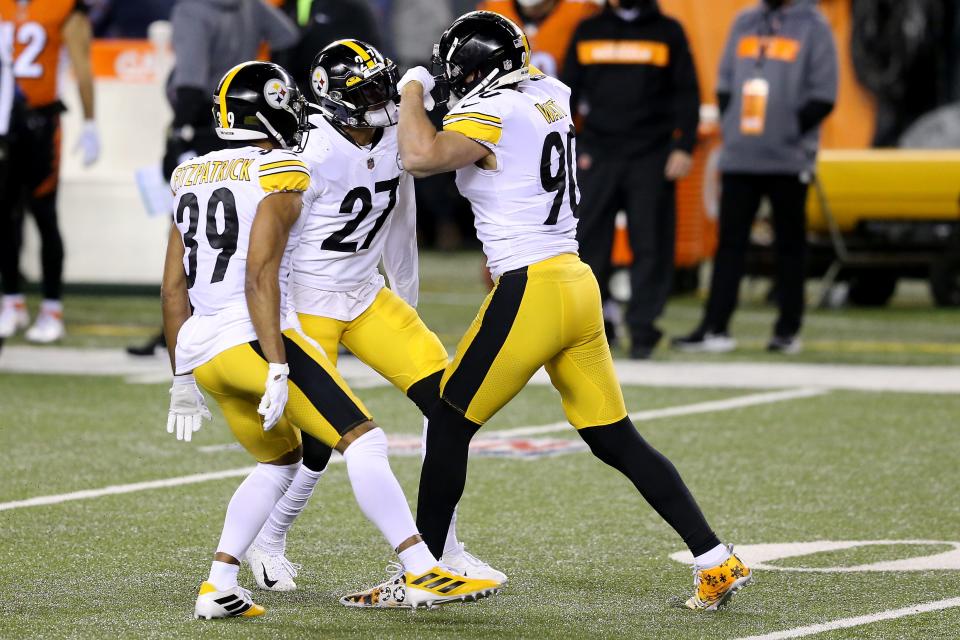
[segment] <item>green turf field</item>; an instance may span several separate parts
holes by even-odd
[[[380,579],[391,552],[355,506],[342,464],[332,464],[310,506],[291,533],[289,556],[304,565],[295,594],[254,593],[269,613],[259,620],[193,621],[193,601],[218,538],[225,507],[241,476],[35,506],[10,505],[31,498],[248,467],[252,461],[242,452],[224,447],[232,440],[219,411],[189,445],[166,435],[167,384],[133,384],[119,376],[22,375],[0,372],[0,411],[5,457],[0,486],[0,638],[576,638],[737,639],[953,599],[958,602],[940,610],[820,633],[813,638],[958,638],[960,631],[960,562],[925,570],[841,571],[855,566],[912,558],[916,561],[960,547],[959,395],[837,390],[730,410],[719,409],[637,422],[642,433],[676,463],[722,539],[741,545],[827,541],[890,541],[889,545],[868,545],[764,562],[756,581],[719,614],[695,614],[679,607],[692,585],[690,568],[669,558],[684,546],[623,478],[584,452],[530,459],[474,457],[461,510],[460,531],[470,550],[509,573],[510,583],[500,596],[474,604],[414,612],[344,610],[336,597]],[[806,336],[811,348],[798,361],[922,365],[960,365],[960,316],[923,307],[922,300],[902,296],[891,311],[814,312]],[[423,314],[450,345],[471,318],[483,289],[475,280],[476,258],[431,256],[426,259]],[[151,330],[157,303],[148,299],[76,297],[68,302],[72,346],[115,347]],[[562,421],[558,398],[550,387],[530,386],[483,430],[490,433]],[[767,393],[751,389],[627,387],[630,411],[647,411]],[[382,387],[358,392],[392,436],[419,435],[420,414],[393,389]],[[746,347],[723,361],[777,362],[761,352],[772,312],[751,302],[735,327]],[[672,305],[665,325],[677,332],[695,322],[699,304],[690,298]],[[414,502],[419,468],[417,457],[396,456],[392,466]],[[579,440],[570,430],[559,430],[530,437]],[[665,352],[662,361],[690,361]],[[910,379],[909,365],[896,373]],[[244,569],[240,581],[254,586]]]

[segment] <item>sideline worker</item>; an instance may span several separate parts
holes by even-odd
[[[766,0],[740,14],[734,23],[721,64],[717,88],[722,117],[723,146],[719,164],[722,181],[719,242],[704,318],[694,332],[672,342],[677,349],[694,352],[727,352],[737,347],[729,332],[729,322],[736,307],[753,222],[762,199],[768,197],[772,206],[776,261],[775,278],[779,315],[767,348],[772,352],[795,354],[801,350],[800,333],[804,308],[805,261],[807,248],[805,207],[810,176],[814,170],[820,135],[820,125],[833,109],[838,89],[838,66],[835,39],[815,0]]]
[[[648,359],[663,335],[655,325],[665,306],[672,284],[676,220],[675,207],[675,181],[689,174],[698,127],[700,103],[697,78],[686,36],[679,22],[662,14],[656,0],[611,0],[603,13],[582,23],[575,33],[568,55],[562,80],[572,89],[571,105],[579,105],[584,118],[580,135],[578,164],[581,193],[578,235],[582,259],[591,266],[599,282],[605,303],[608,299],[616,212],[625,209],[628,217],[629,239],[635,259],[631,267],[631,295],[626,318],[632,338],[630,356],[636,359]],[[608,338],[613,338],[614,328],[607,322]]]

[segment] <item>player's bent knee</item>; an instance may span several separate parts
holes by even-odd
[[[615,467],[621,466],[623,456],[631,454],[639,446],[648,446],[637,431],[629,417],[624,417],[623,419],[608,425],[589,427],[578,429],[578,433],[590,448],[592,453],[599,459],[609,465]]]
[[[338,449],[343,454],[345,461],[349,464],[352,459],[358,456],[381,456],[386,458],[388,454],[388,441],[385,432],[380,428],[371,422],[367,423],[371,427],[358,435],[345,445],[341,451],[338,444]],[[351,434],[357,431],[356,428]]]
[[[343,434],[340,439],[336,444],[334,448],[339,452],[343,454],[350,445],[364,435],[374,430],[380,428],[371,420],[367,420],[351,428]]]
[[[297,445],[295,448],[280,456],[272,460],[266,461],[259,461],[258,464],[274,466],[282,466],[299,465],[299,464],[303,458],[304,451],[302,445]]]

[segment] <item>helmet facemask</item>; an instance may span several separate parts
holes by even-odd
[[[350,86],[339,88],[331,88],[328,70],[321,64],[316,63],[313,69],[311,87],[325,117],[339,125],[354,128],[383,128],[396,125],[399,119],[398,96],[397,85],[400,77],[396,65],[388,59],[384,59],[371,68],[364,69],[364,77]],[[346,79],[349,85],[357,76]]]

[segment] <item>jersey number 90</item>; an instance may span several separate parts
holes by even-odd
[[[558,219],[565,192],[569,188],[569,202],[572,215],[576,218],[579,204],[577,192],[576,171],[574,152],[575,128],[571,125],[566,135],[566,141],[560,132],[554,131],[547,135],[542,152],[540,174],[543,190],[556,193],[548,218],[544,221],[544,225],[557,225]],[[556,171],[553,168],[553,160],[555,153],[558,158]]]

